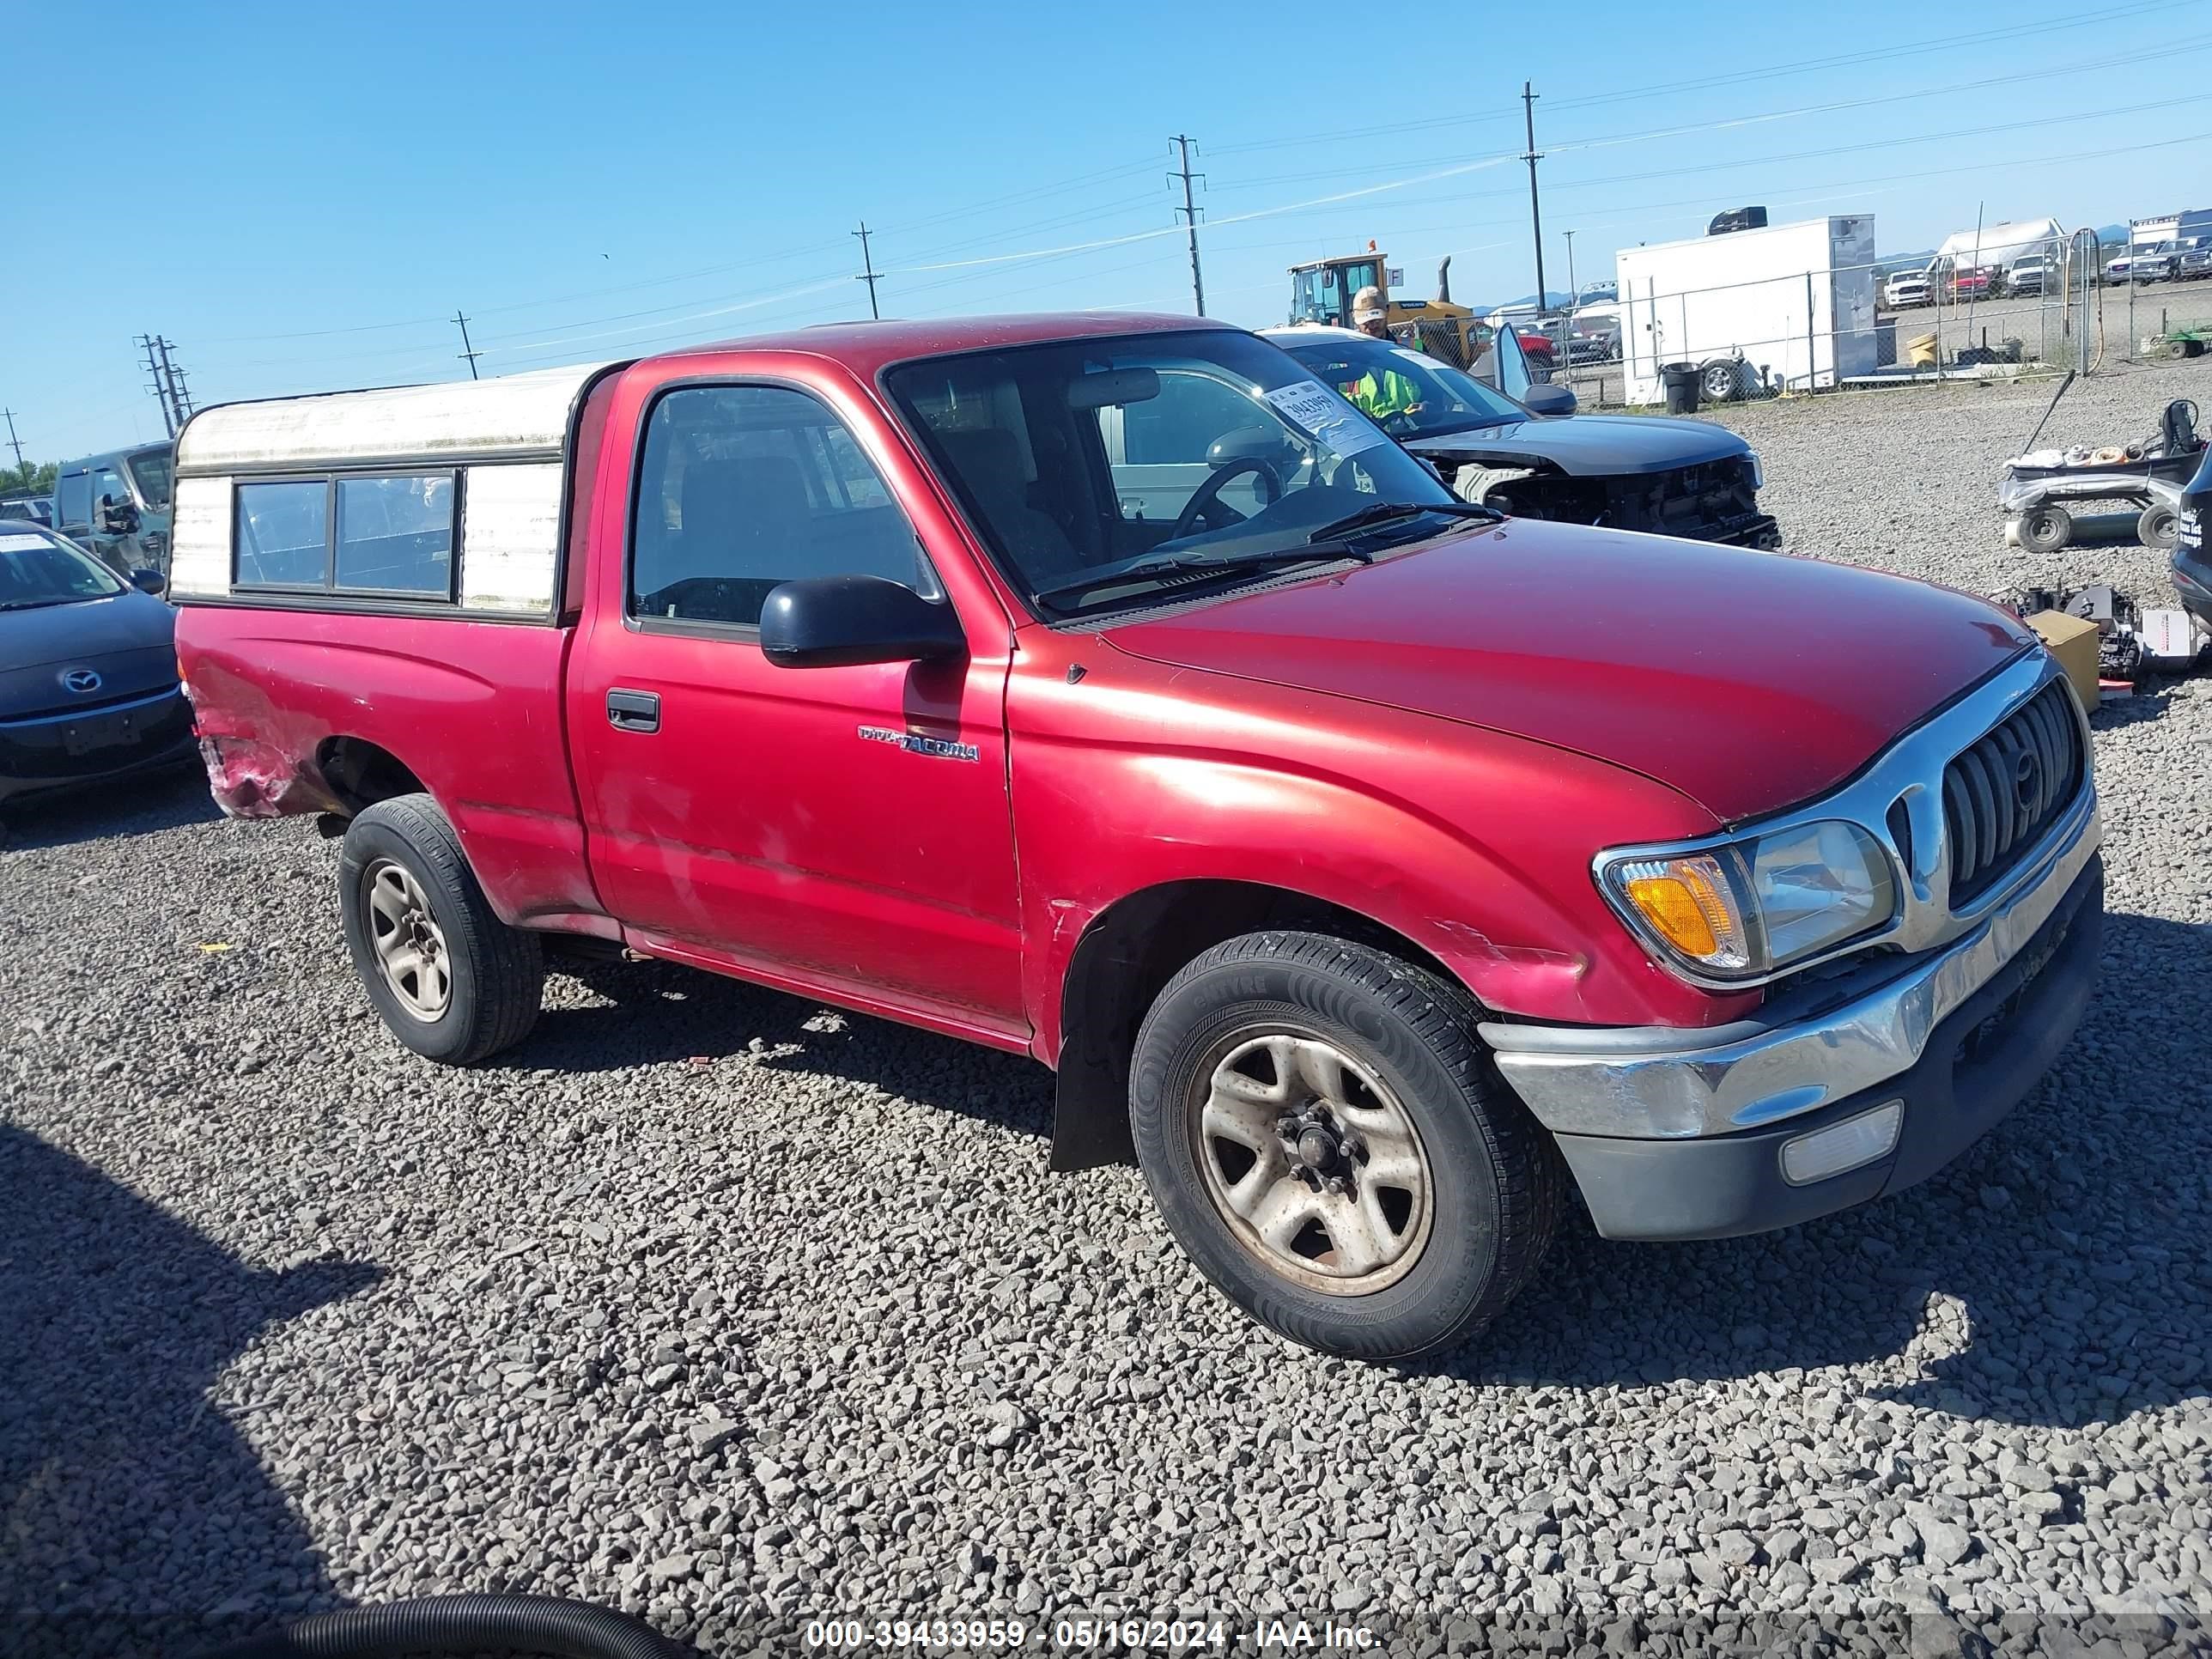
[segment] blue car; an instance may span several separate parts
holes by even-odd
[[[173,641],[174,611],[158,595],[164,584],[159,573],[141,568],[127,582],[75,543],[28,520],[0,520],[0,805],[31,793],[100,781],[196,757],[191,712],[179,684]]]

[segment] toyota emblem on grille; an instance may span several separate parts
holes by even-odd
[[[2032,750],[2024,750],[2018,756],[2015,764],[2015,797],[2022,810],[2033,810],[2039,798],[2041,785],[2041,767],[2039,756]]]
[[[77,694],[89,694],[98,690],[103,684],[101,678],[96,672],[83,668],[67,670],[61,677],[61,682],[66,690]]]

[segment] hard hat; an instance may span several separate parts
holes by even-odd
[[[1371,284],[1358,291],[1353,299],[1352,313],[1354,322],[1361,322],[1371,318],[1387,317],[1387,303],[1382,289]]]

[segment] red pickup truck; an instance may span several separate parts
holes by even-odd
[[[2100,830],[2085,723],[2054,660],[2013,618],[1968,596],[1837,564],[1499,515],[1465,502],[1289,356],[1243,331],[1188,319],[1091,316],[833,326],[585,369],[211,409],[179,437],[173,565],[179,655],[216,798],[232,814],[325,813],[343,835],[339,908],[366,992],[401,1043],[463,1064],[520,1041],[537,1014],[548,951],[619,949],[749,979],[1033,1057],[1056,1070],[1055,1168],[1136,1158],[1170,1230],[1224,1293],[1293,1339],[1349,1355],[1405,1356],[1462,1340],[1533,1278],[1570,1194],[1614,1238],[1704,1238],[1783,1226],[1897,1190],[1937,1170],[2013,1106],[2066,1042],[2089,993],[2102,924]]]

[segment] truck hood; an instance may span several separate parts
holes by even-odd
[[[1519,520],[1438,541],[1336,577],[1312,579],[1107,629],[1113,646],[1159,663],[1220,672],[1406,709],[1542,742],[1635,770],[1679,790],[1728,824],[1814,798],[1845,780],[1902,732],[2033,643],[2033,635],[1995,606],[1950,590],[1841,564],[1626,532]]]
[[[1428,459],[1507,466],[1534,465],[1548,462],[1572,477],[1655,473],[1751,453],[1749,444],[1734,432],[1710,422],[1666,417],[1574,416],[1560,418],[1522,420],[1464,431],[1403,440],[1405,448]]]

